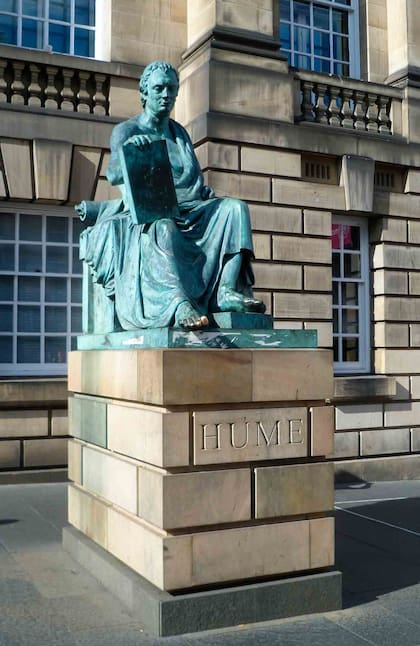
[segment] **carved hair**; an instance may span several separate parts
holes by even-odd
[[[169,63],[165,61],[155,61],[146,66],[140,78],[139,85],[141,97],[141,101],[144,109],[147,99],[149,78],[154,71],[159,70],[166,73],[171,72],[175,75],[179,85],[179,76],[177,70]]]

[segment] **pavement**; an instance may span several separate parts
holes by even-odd
[[[337,566],[343,573],[344,593],[344,608],[340,611],[207,632],[159,639],[146,635],[141,624],[128,614],[122,605],[61,548],[61,531],[66,522],[66,485],[62,483],[0,485],[0,646],[115,646],[156,645],[269,646],[278,644],[282,646],[420,646],[420,480],[382,483],[359,482],[340,487],[336,492]]]

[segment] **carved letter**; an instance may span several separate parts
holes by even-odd
[[[212,424],[214,427],[216,432],[212,434],[208,434],[208,425],[204,424],[202,427],[202,450],[209,450],[209,448],[213,450],[220,450],[220,430],[221,424]],[[212,440],[211,439],[215,440],[215,447],[210,447],[208,445],[208,440]]]
[[[303,435],[303,419],[289,419],[289,440],[290,444],[303,444],[304,440]]]
[[[257,446],[260,446],[260,435],[261,433],[267,446],[271,445],[271,441],[275,433],[275,440],[274,445],[280,445],[280,420],[275,421],[271,432],[268,438],[263,425],[260,421],[256,422],[257,426]]]
[[[233,448],[240,449],[245,448],[248,444],[249,428],[249,424],[248,422],[244,422],[245,434],[245,440],[243,444],[239,445],[238,446],[235,442],[235,423],[230,423],[230,429],[231,445]]]

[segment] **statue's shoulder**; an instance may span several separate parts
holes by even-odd
[[[130,136],[137,134],[141,134],[142,130],[139,123],[138,116],[135,116],[131,118],[118,124],[113,128],[111,136],[111,147],[116,147],[123,144]]]

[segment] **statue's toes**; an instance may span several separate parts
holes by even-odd
[[[259,313],[263,313],[266,311],[266,307],[264,303],[262,301],[255,299],[248,298],[245,302],[245,307],[247,311],[255,312]]]

